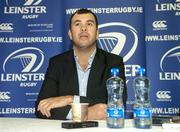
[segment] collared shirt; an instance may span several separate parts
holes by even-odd
[[[79,63],[79,59],[75,52],[75,49],[74,52],[74,56],[76,64],[77,72],[78,76],[79,90],[79,95],[75,95],[74,98],[73,102],[75,103],[79,103],[80,101],[80,96],[82,96],[86,97],[87,93],[87,85],[90,72],[92,63],[96,53],[96,48],[88,59],[88,65],[86,69],[84,71],[83,69],[80,65]],[[67,116],[67,119],[72,119],[72,117],[71,110],[70,110]]]

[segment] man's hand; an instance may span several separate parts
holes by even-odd
[[[44,115],[48,117],[52,116],[51,115],[50,110],[54,108],[63,107],[68,105],[72,103],[73,101],[73,96],[61,96],[57,97],[52,97],[45,99],[41,100],[39,103],[37,110],[41,112],[43,116]]]
[[[107,106],[108,105],[100,103],[95,105],[94,105],[88,108],[88,120],[105,120],[107,116],[106,110]]]

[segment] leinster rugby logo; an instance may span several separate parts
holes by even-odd
[[[34,47],[25,47],[27,48],[23,48],[15,51],[8,56],[5,60],[3,64],[3,68],[4,72],[10,71],[10,69],[15,70],[14,68],[15,66],[19,67],[16,69],[21,69],[22,74],[23,73],[32,72],[37,72],[42,65],[44,60],[44,56],[43,52],[39,49]]]
[[[157,4],[155,4],[155,11],[164,13],[165,12],[172,13],[170,12],[174,13],[175,16],[179,16],[180,14],[179,9],[180,11],[180,0],[157,0]]]
[[[22,17],[22,19],[36,19],[42,14],[46,14],[47,12],[46,6],[42,5],[42,0],[6,0],[6,6],[4,6],[4,14],[15,15]]]
[[[180,0],[175,0],[175,2],[180,2]],[[158,3],[160,3],[160,0],[157,0]]]
[[[163,72],[164,72],[166,68],[166,71],[180,71],[180,46],[176,46],[178,47],[175,47],[167,51],[162,57],[160,61],[160,67]]]
[[[38,5],[43,1],[41,0],[21,0],[20,2],[24,5],[27,6],[34,5]],[[15,5],[13,4],[17,2],[18,1],[11,0],[6,0],[6,5],[8,6],[12,4]]]
[[[42,73],[38,72],[40,68],[41,68],[44,61],[44,53],[39,49],[35,47],[25,47],[27,48],[22,48],[15,51],[9,54],[6,58],[3,64],[3,68],[4,74],[3,72],[0,76],[0,81],[3,82],[14,83],[20,87],[33,87],[37,86],[38,82],[44,80],[44,73]]]
[[[111,22],[113,23],[107,23],[99,25],[99,29],[101,34],[99,36],[98,42],[98,46],[103,49],[114,54],[123,56],[124,60],[124,62],[128,61],[132,56],[135,52],[137,48],[138,44],[138,40],[137,31],[131,26],[125,23],[115,22]]]

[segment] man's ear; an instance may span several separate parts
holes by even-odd
[[[72,35],[70,30],[68,31],[68,35],[70,39],[71,41],[72,39]]]
[[[97,29],[96,35],[96,39],[98,39],[99,35],[99,29]]]

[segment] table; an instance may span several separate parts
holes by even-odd
[[[61,128],[61,123],[65,121],[59,120],[49,120],[45,119],[29,118],[0,118],[0,132],[65,132],[69,131],[74,132],[112,132],[120,132],[118,131],[125,132],[146,132],[144,131],[151,132],[168,132],[173,131],[171,132],[180,131],[178,130],[166,130],[161,128],[163,127],[159,126],[153,126],[152,129],[139,129],[133,128],[133,120],[131,119],[126,119],[125,122],[125,128],[119,129],[111,129],[106,127],[106,121],[98,121],[99,123],[99,127],[89,128],[67,129]]]

